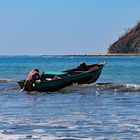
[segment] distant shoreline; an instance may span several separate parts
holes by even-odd
[[[68,57],[101,57],[99,56],[108,57],[108,56],[112,57],[110,56],[115,57],[113,56],[117,57],[122,56],[122,57],[129,56],[140,56],[140,54],[57,54],[59,55],[55,54],[51,54],[53,55],[49,54],[37,54],[33,55],[35,54],[30,55],[26,54],[22,54],[10,55],[12,54],[8,55],[9,54],[5,55],[7,54],[3,55],[4,54],[1,55],[0,53],[0,56],[53,56]]]
[[[125,56],[123,57],[128,56],[140,56],[140,54],[87,54],[83,55],[56,55],[57,56],[71,57],[88,57],[86,56],[91,57],[97,57],[100,56],[98,57],[103,56]],[[54,56],[55,56],[55,55],[54,55]]]

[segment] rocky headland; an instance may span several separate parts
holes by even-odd
[[[130,29],[131,28],[127,29],[128,30],[124,33],[126,34],[121,35],[121,37],[115,42],[111,45],[110,46],[108,50],[108,54],[117,54],[115,55],[120,54],[121,56],[121,54],[123,55],[128,54],[132,55],[130,54],[140,54],[140,22],[132,28]]]

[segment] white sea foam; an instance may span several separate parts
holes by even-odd
[[[12,140],[27,139],[32,139],[47,140],[51,140],[58,139],[56,140],[69,139],[75,139],[75,137],[59,137],[51,135],[38,135],[40,134],[36,135],[38,134],[32,135],[28,134],[30,135],[26,134],[28,135],[11,134],[6,134],[0,133],[0,140]],[[77,140],[92,140],[92,138],[87,138],[89,137],[85,138],[79,137],[81,138],[76,137]]]
[[[45,131],[41,129],[35,129],[31,131],[34,131],[32,132],[42,133]]]
[[[126,84],[126,87],[131,88],[140,88],[140,85],[132,84]]]
[[[78,127],[76,126],[72,125],[67,127],[69,128],[67,129],[72,129],[70,130],[75,129]]]

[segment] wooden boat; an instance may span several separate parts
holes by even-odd
[[[52,91],[56,91],[61,89],[67,86],[69,86],[73,84],[73,83],[84,84],[89,84],[95,82],[99,77],[105,64],[106,63],[101,63],[89,65],[87,65],[84,63],[82,63],[76,68],[71,69],[60,72],[45,72],[45,74],[46,80],[44,81],[34,83],[34,85],[27,91],[36,91],[43,92],[47,91],[51,92]],[[23,81],[18,81],[18,83],[21,89],[23,88],[25,80],[21,80]],[[59,75],[59,78],[53,78],[57,76],[58,77]]]

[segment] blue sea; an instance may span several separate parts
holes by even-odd
[[[47,56],[0,56],[0,139],[3,140],[140,140],[140,56],[131,56],[115,57],[111,56],[89,57],[88,56],[82,57],[75,57],[69,56],[65,57],[61,56]],[[65,88],[57,92],[49,93],[51,92],[34,92],[30,94],[26,92],[21,93],[16,80],[21,80],[26,78],[29,72],[33,69],[37,68],[41,71],[60,71],[72,68],[78,66],[81,62],[85,62],[88,64],[107,62],[97,82],[89,85],[81,85],[75,84]]]

